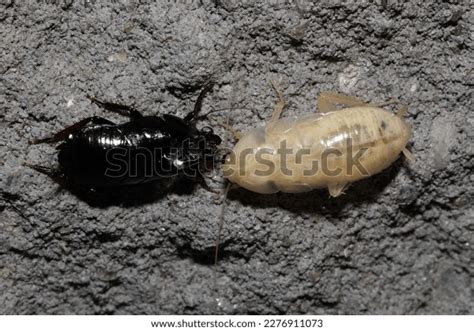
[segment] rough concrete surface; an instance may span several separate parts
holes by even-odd
[[[1,121],[0,314],[277,314],[393,314],[474,314],[473,129],[473,5],[471,1],[253,1],[118,1],[70,0],[28,1],[0,0],[0,110]],[[199,125],[213,125],[229,147],[234,143],[229,133],[215,124],[229,117],[232,126],[241,132],[266,122],[277,99],[268,81],[277,79],[288,103],[285,115],[300,115],[315,111],[317,93],[329,89],[380,102],[395,98],[410,107],[406,119],[415,132],[409,147],[416,157],[413,163],[401,158],[383,173],[352,185],[342,197],[330,200],[325,189],[302,194],[261,195],[238,189],[229,193],[222,236],[221,251],[214,287],[213,255],[222,198],[182,180],[165,193],[147,186],[107,195],[84,195],[60,186],[49,178],[25,167],[24,163],[55,165],[57,161],[54,145],[29,145],[29,140],[47,135],[94,113],[120,122],[125,120],[91,105],[87,95],[131,105],[148,114],[186,114],[192,107],[201,87],[211,79],[217,84],[204,101],[204,109],[239,108],[213,114]],[[223,188],[221,173],[214,171],[212,187]]]

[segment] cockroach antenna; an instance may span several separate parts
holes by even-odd
[[[216,292],[217,290],[217,271],[219,252],[219,248],[224,221],[225,210],[227,198],[228,193],[233,184],[229,182],[228,182],[226,187],[224,191],[221,211],[219,217],[218,230],[216,239],[214,259],[214,288]]]

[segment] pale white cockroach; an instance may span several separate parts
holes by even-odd
[[[380,104],[369,104],[355,98],[331,92],[321,92],[317,101],[319,113],[301,117],[280,118],[285,105],[283,97],[275,82],[271,82],[278,95],[279,100],[275,107],[271,118],[265,126],[254,128],[244,135],[234,132],[238,142],[226,157],[223,167],[224,176],[231,183],[257,193],[270,194],[279,192],[298,193],[318,188],[328,188],[330,196],[338,198],[349,184],[380,172],[391,165],[402,152],[411,161],[413,157],[406,147],[407,143],[411,136],[411,129],[403,119],[408,107],[402,107],[396,115],[380,107],[394,102]],[[217,268],[219,246],[224,220],[225,201],[231,185],[229,184],[225,191],[216,241],[215,265]],[[343,105],[347,108],[338,109],[336,105]],[[217,287],[217,275],[214,280]]]
[[[239,139],[232,151],[226,158],[223,168],[225,177],[231,182],[251,191],[266,194],[279,192],[296,193],[309,191],[318,188],[328,188],[331,197],[339,197],[350,183],[363,179],[378,173],[391,165],[402,152],[409,160],[413,158],[412,154],[407,150],[406,145],[411,136],[411,128],[402,118],[408,108],[402,107],[396,115],[380,107],[393,102],[378,105],[369,104],[355,98],[331,92],[322,92],[317,99],[319,112],[308,116],[280,118],[285,104],[282,94],[277,87],[275,82],[271,82],[278,95],[279,100],[267,125],[253,129]],[[341,109],[336,108],[339,104],[346,107]]]

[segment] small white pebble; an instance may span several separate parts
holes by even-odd
[[[108,56],[107,60],[110,62],[120,62],[124,63],[128,60],[128,56],[126,52],[119,52]]]

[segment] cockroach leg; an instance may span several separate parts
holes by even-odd
[[[334,198],[339,196],[343,194],[345,189],[348,187],[348,183],[336,183],[334,184],[329,184],[328,187],[329,192],[330,196]]]
[[[108,110],[117,113],[121,115],[126,116],[133,120],[133,119],[137,119],[143,117],[143,116],[140,112],[129,106],[113,103],[102,101],[90,96],[87,96],[87,98],[98,106],[106,110]]]
[[[59,184],[64,184],[65,179],[64,178],[64,174],[62,170],[58,168],[53,168],[25,163],[24,166],[26,166],[34,170],[46,175],[52,179],[54,181]]]
[[[281,116],[281,114],[285,106],[285,103],[283,95],[276,81],[272,79],[271,83],[278,97],[278,101],[274,108],[272,115],[272,116],[269,122],[272,122],[278,120]]]
[[[402,152],[405,157],[410,161],[414,161],[415,159],[414,155],[406,148],[406,147],[402,149]]]
[[[339,104],[345,106],[353,107],[360,106],[367,106],[368,103],[356,98],[337,93],[325,91],[320,93],[317,100],[318,110],[320,113],[324,113],[337,110],[337,105]]]
[[[67,138],[71,134],[80,130],[88,124],[91,123],[99,125],[114,125],[114,123],[106,119],[96,116],[92,116],[94,117],[89,117],[82,120],[62,130],[51,136],[39,139],[32,140],[30,144],[53,143],[61,141]]]
[[[228,193],[232,188],[234,185],[233,183],[229,182],[224,190],[222,204],[222,206],[219,219],[217,236],[216,237],[215,247],[214,262],[214,288],[216,292],[217,290],[217,270],[219,254],[219,247],[221,239],[222,232],[224,224],[224,220],[225,210],[227,199]]]
[[[396,115],[397,117],[402,118],[403,118],[406,113],[407,113],[408,109],[408,107],[404,105],[404,106],[401,107],[398,111]]]

